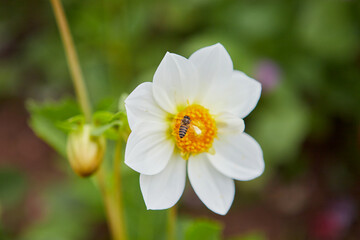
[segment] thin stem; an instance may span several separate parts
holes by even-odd
[[[81,108],[88,122],[91,120],[91,108],[83,78],[77,55],[72,38],[68,25],[64,11],[60,0],[51,0],[51,2],[56,20],[60,33],[65,50],[68,64],[72,78],[78,100],[81,106]]]
[[[114,198],[117,204],[120,220],[120,224],[118,225],[119,231],[123,232],[122,233],[123,239],[126,239],[127,234],[126,233],[126,229],[124,219],[120,217],[124,217],[123,205],[123,201],[121,183],[121,171],[122,149],[122,142],[120,138],[117,142],[115,151],[114,164],[114,169],[113,167],[114,175],[114,188],[113,190],[114,194]]]
[[[97,179],[103,198],[106,210],[106,214],[110,230],[114,240],[126,240],[126,237],[123,219],[122,195],[120,185],[121,143],[118,143],[119,146],[116,151],[116,158],[114,161],[114,175],[115,179],[113,189],[111,187],[105,180],[104,167],[100,167],[96,174]],[[77,55],[62,5],[60,0],[51,0],[51,2],[62,40],[65,50],[68,64],[79,103],[87,121],[91,122],[91,108],[81,70]]]
[[[126,238],[123,230],[121,226],[123,226],[122,220],[119,209],[117,200],[116,199],[109,189],[105,182],[105,176],[103,166],[96,174],[98,183],[102,193],[105,207],[106,209],[106,214],[109,227],[113,240],[126,240]]]
[[[167,233],[167,239],[170,240],[176,240],[176,225],[177,211],[176,206],[174,206],[168,210],[168,216]]]

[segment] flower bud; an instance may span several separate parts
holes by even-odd
[[[67,153],[70,164],[75,173],[82,177],[90,176],[92,174],[98,169],[102,162],[105,150],[106,141],[103,136],[98,137],[94,136],[91,136],[91,127],[89,124],[85,124],[80,130],[69,133],[67,144]]]

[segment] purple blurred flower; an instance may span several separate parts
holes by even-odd
[[[317,214],[312,222],[311,230],[310,234],[316,239],[332,240],[341,239],[346,232],[349,228],[354,219],[356,210],[356,205],[351,199],[345,198],[335,201],[331,202],[324,210]]]
[[[257,65],[255,74],[257,79],[261,82],[263,89],[266,92],[272,91],[278,84],[280,80],[281,71],[280,68],[276,62],[270,59],[264,59],[259,61]]]

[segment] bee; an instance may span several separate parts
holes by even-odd
[[[189,116],[185,115],[181,121],[181,124],[179,130],[179,137],[181,138],[185,137],[186,134],[190,126],[191,121]]]

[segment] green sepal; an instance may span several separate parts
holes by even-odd
[[[70,118],[65,121],[60,121],[56,123],[56,126],[60,129],[68,133],[73,131],[77,131],[79,129],[85,124],[85,117],[82,115],[77,115],[75,116]]]
[[[93,118],[93,126],[92,133],[90,133],[94,136],[98,136],[103,135],[107,138],[112,140],[116,140],[120,138],[122,132],[127,131],[127,126],[128,126],[126,113],[124,112],[113,113],[105,111],[99,111],[94,113]]]
[[[91,134],[91,135],[95,136],[99,136],[103,134],[105,134],[105,137],[115,140],[118,139],[119,136],[118,131],[118,126],[122,125],[121,121],[117,120],[107,124],[98,126],[99,127],[93,127]]]

